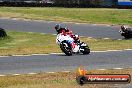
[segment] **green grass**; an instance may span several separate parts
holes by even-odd
[[[59,52],[58,49],[59,51],[58,47],[55,42],[55,36],[54,36],[50,34],[46,34],[34,33],[30,32],[26,33],[27,32],[21,32],[9,31],[7,32],[8,36],[7,38],[3,39],[0,40],[0,55],[12,55],[23,54],[42,53],[58,52]]]
[[[36,54],[42,54],[53,53],[57,53],[61,52],[60,48],[59,47],[56,43],[55,38],[56,40],[56,36],[51,34],[31,33],[33,32],[21,32],[11,31],[7,31],[8,37],[4,38],[5,39],[1,38],[0,41],[0,55],[19,55]],[[109,50],[119,50],[128,49],[132,49],[132,41],[130,40],[115,40],[107,39],[109,40],[101,39],[95,39],[91,38],[81,37],[81,41],[83,41],[87,43],[92,51],[97,51],[102,50],[100,51]]]
[[[59,72],[57,73],[41,73],[33,75],[28,75],[24,74],[19,76],[13,76],[9,75],[4,77],[0,77],[0,88],[114,88],[115,85],[113,84],[86,84],[82,86],[78,85],[76,82],[75,78],[77,74],[76,72],[72,72],[68,73]],[[125,69],[123,70],[89,70],[88,69],[87,74],[128,74],[132,75],[132,69]],[[118,84],[118,86],[122,86],[126,84]]]
[[[40,8],[38,7],[1,7],[0,10],[0,17],[6,17],[17,18],[32,19],[52,21],[69,22],[74,22],[87,23],[91,23],[108,24],[127,24],[131,25],[132,23],[132,10],[130,9],[114,9],[98,8],[63,8],[47,7]]]
[[[91,49],[91,50],[95,51],[93,50],[98,51],[113,50],[121,50],[128,49],[132,49],[132,46],[131,48],[132,44],[132,40],[131,39],[129,40],[119,40],[105,39],[99,39],[89,38],[91,39],[84,37],[82,37],[81,40],[87,43]]]

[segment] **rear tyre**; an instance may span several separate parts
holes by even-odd
[[[126,39],[132,38],[132,33],[122,33],[121,36],[124,36],[125,40]]]
[[[70,45],[70,44],[65,41],[63,41],[60,45],[60,47],[63,53],[64,52],[67,56],[71,56],[72,54],[72,49]]]

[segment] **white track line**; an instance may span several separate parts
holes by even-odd
[[[112,50],[100,51],[90,51],[93,52],[120,52],[128,50],[126,51],[132,51],[132,49],[125,49],[123,50]]]
[[[38,73],[36,73],[27,73],[30,75],[34,75]]]
[[[11,57],[9,56],[0,56],[1,57]]]
[[[90,38],[94,38],[92,37],[87,37]]]
[[[93,26],[97,26],[97,24],[92,24]]]
[[[99,70],[108,70],[106,69],[96,69]]]
[[[47,33],[40,33],[44,35]]]
[[[109,52],[113,52],[120,51],[124,51],[122,50],[106,50]]]
[[[0,75],[0,77],[3,77],[7,75],[5,75]]]
[[[32,56],[30,55],[11,55],[14,56]]]
[[[112,68],[118,70],[122,69],[124,68]]]
[[[121,39],[116,39],[119,40],[123,40]]]
[[[58,35],[56,34],[51,34],[54,35]]]
[[[22,19],[25,21],[31,21],[28,19]]]
[[[19,76],[21,74],[11,74],[14,76]]]
[[[45,72],[48,73],[57,73],[55,72]]]
[[[60,71],[62,72],[69,73],[71,71]]]
[[[109,38],[102,38],[106,40],[111,39]]]
[[[90,51],[93,53],[106,52],[117,52],[128,51],[132,51],[132,49],[126,49],[122,50],[112,50],[100,51]],[[14,56],[34,56],[37,55],[35,56],[39,55],[37,56],[42,55],[61,55],[59,54],[63,55],[65,53],[50,53],[48,54],[37,54],[25,55],[11,55]],[[9,56],[0,56],[1,57],[11,57]]]
[[[35,56],[44,55],[51,55],[49,54],[31,54]]]
[[[126,50],[130,50],[131,52],[132,49],[123,49]]]
[[[17,18],[12,18],[12,20],[17,20]]]

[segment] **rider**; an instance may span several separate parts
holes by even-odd
[[[121,27],[121,31],[127,33],[128,33],[132,32],[132,29],[126,26],[122,25]]]
[[[75,43],[80,42],[79,37],[78,35],[74,35],[71,30],[68,29],[70,28],[65,28],[61,27],[61,25],[60,24],[56,24],[55,29],[57,32],[57,34],[63,33],[61,34],[66,35],[70,35],[71,38],[73,38]]]
[[[127,31],[127,27],[123,25],[121,27],[121,31],[126,33]]]
[[[60,24],[56,24],[55,29],[57,33],[57,34],[61,34],[60,33],[64,35],[64,36],[69,35],[70,35],[70,37],[74,39],[74,42],[71,43],[71,45],[73,49],[73,52],[75,49],[75,52],[78,47],[76,47],[76,43],[80,43],[79,36],[78,35],[74,35],[71,30],[68,29],[70,28],[65,28],[61,27],[61,25]]]

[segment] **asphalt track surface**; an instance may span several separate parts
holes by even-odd
[[[132,58],[131,60],[132,55],[132,51],[124,51],[118,52],[114,51],[116,52],[94,52],[89,55],[80,55],[66,56],[63,54],[58,54],[42,55],[36,56],[38,55],[28,56],[17,56],[1,57],[0,60],[0,74],[5,74],[9,73],[13,74],[18,73],[20,74],[21,73],[40,72],[44,72],[61,71],[73,71],[80,66],[84,66],[87,70],[92,69],[101,69],[120,68],[118,67],[125,68],[131,68],[132,66]]]
[[[73,24],[69,23],[61,23],[63,27],[67,27],[66,26],[72,30],[74,34],[77,34],[81,36],[84,36],[96,38],[107,38],[116,39],[120,39],[124,38],[120,35],[119,31],[119,27],[109,26],[104,25],[88,24],[79,24],[71,23]],[[55,34],[56,33],[54,29],[55,24],[57,24],[57,22],[49,22],[43,21],[39,22],[35,21],[30,21],[14,20],[4,19],[0,19],[0,27],[4,28],[8,30],[23,31],[28,32],[32,32],[47,33]]]
[[[72,71],[76,69],[77,67],[81,65],[85,67],[85,69],[102,69],[121,68],[131,68],[132,66],[132,51],[130,50],[129,51],[125,51],[105,52],[93,52],[89,55],[80,55],[66,56],[62,54],[56,54],[44,55],[34,56],[36,55],[30,56],[16,56],[4,57],[0,57],[0,74],[11,74],[20,73],[20,74],[24,73],[37,72],[58,71]],[[54,28],[55,22],[44,22],[30,21],[14,20],[4,19],[0,19],[0,27],[1,27],[8,30],[23,31],[29,32],[33,32],[48,33],[55,34]],[[78,34],[84,36],[99,38],[106,38],[106,37],[114,39],[118,39],[123,38],[119,35],[118,31],[119,31],[117,28],[109,26],[104,26],[85,24],[75,24],[65,23],[67,24],[62,23],[62,25],[66,25],[72,29],[75,34]]]

